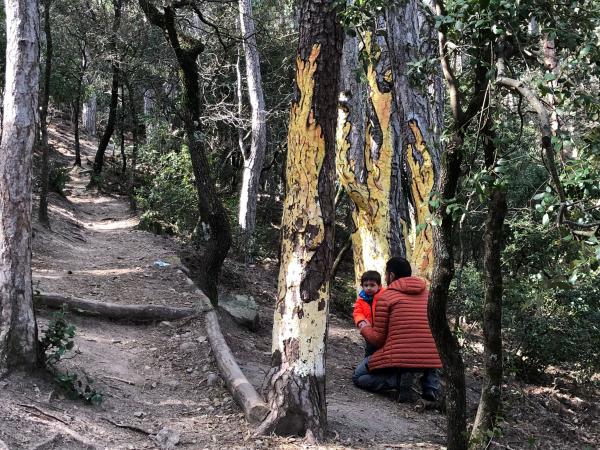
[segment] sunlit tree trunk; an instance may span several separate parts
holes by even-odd
[[[251,112],[251,141],[249,149],[243,151],[244,163],[239,205],[239,215],[238,222],[241,228],[245,255],[249,260],[253,246],[253,237],[256,221],[256,208],[261,171],[263,165],[266,148],[266,115],[260,67],[260,61],[256,38],[251,0],[239,0],[240,22],[246,66],[246,72]]]
[[[283,208],[281,255],[277,301],[275,306],[272,351],[272,366],[265,380],[267,399],[271,411],[258,431],[264,433],[302,435],[319,440],[324,437],[327,415],[325,392],[325,357],[329,293],[328,282],[333,259],[334,207],[335,187],[334,183],[335,127],[339,67],[343,38],[332,1],[318,0],[304,0],[301,5],[299,45],[296,62],[296,90],[290,113],[286,170],[286,196]]]
[[[356,231],[352,234],[355,272],[357,283],[364,270],[377,270],[383,273],[387,261],[391,255],[404,254],[402,235],[400,231],[394,236],[392,223],[402,214],[401,209],[402,195],[396,195],[392,191],[393,178],[399,178],[401,150],[398,132],[399,117],[393,106],[393,86],[391,65],[385,41],[379,34],[371,31],[363,33],[365,57],[371,61],[367,70],[366,103],[364,109],[367,118],[362,142],[353,141],[361,138],[361,118],[357,117],[358,109],[352,92],[342,91],[337,123],[337,157],[336,166],[340,182],[354,204],[353,219]],[[384,26],[383,17],[377,23],[378,29]],[[354,85],[355,92],[361,97],[359,87]],[[401,191],[402,187],[398,182],[394,187]]]
[[[44,19],[44,32],[46,44],[45,66],[44,75],[40,105],[40,121],[41,143],[42,157],[40,175],[40,194],[38,216],[40,223],[49,227],[48,206],[49,168],[49,150],[47,120],[50,90],[50,85],[52,66],[53,48],[50,17],[50,11],[52,0],[42,0]]]
[[[392,195],[398,196],[404,193],[407,202],[396,201],[391,203],[407,204],[406,215],[395,216],[403,219],[392,223],[392,236],[403,235],[405,239],[406,257],[410,262],[415,274],[430,280],[433,266],[433,241],[430,220],[430,197],[439,179],[441,146],[440,139],[443,124],[444,88],[440,70],[437,64],[432,68],[423,67],[419,74],[409,64],[416,61],[431,61],[437,56],[437,42],[435,29],[432,23],[427,17],[423,2],[416,0],[409,0],[388,8],[386,16],[388,44],[394,83],[394,94],[395,106],[401,120],[400,129],[403,152],[401,164],[406,187],[403,193],[398,176],[393,178]]]
[[[6,74],[3,107],[2,140],[0,146],[0,376],[13,368],[23,367],[31,370],[38,364],[37,329],[32,299],[31,254],[32,178],[32,152],[35,136],[38,102],[39,76],[39,16],[37,2],[32,0],[5,0],[6,41]]]
[[[120,27],[121,17],[122,0],[112,0],[114,11],[114,18],[112,27],[112,31],[110,39],[110,48],[112,52],[112,70],[111,97],[109,107],[109,114],[106,127],[99,142],[97,151],[94,159],[93,170],[94,174],[98,176],[101,172],[104,164],[104,155],[114,131],[116,120],[118,101],[119,79],[119,70],[117,36]]]

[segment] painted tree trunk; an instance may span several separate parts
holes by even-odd
[[[32,150],[35,138],[38,104],[39,74],[39,15],[37,2],[32,0],[5,0],[6,41],[6,73],[3,106],[2,141],[0,145],[0,376],[14,368],[32,369],[38,364],[37,329],[32,299],[31,256],[32,174]]]
[[[502,329],[502,312],[503,282],[501,258],[503,247],[503,226],[507,211],[506,191],[501,185],[495,183],[491,188],[484,234],[484,294],[483,334],[485,366],[482,392],[471,434],[472,441],[477,443],[479,448],[484,449],[489,446],[489,432],[493,431],[497,418],[501,411],[501,403],[503,368]],[[495,173],[493,169],[496,164],[496,148],[494,142],[495,136],[492,127],[492,122],[489,118],[482,128],[482,136],[486,166],[490,173]]]
[[[240,226],[245,249],[246,258],[249,258],[253,248],[253,237],[256,221],[256,208],[261,171],[263,166],[266,149],[266,115],[260,67],[260,59],[257,45],[251,0],[239,0],[240,22],[246,66],[246,72],[251,112],[251,142],[249,151],[243,152],[244,160],[244,165],[239,205],[239,215],[238,222]]]
[[[114,131],[115,126],[118,103],[119,75],[119,65],[117,57],[118,48],[117,45],[117,34],[119,30],[121,21],[121,14],[122,0],[113,0],[114,12],[114,18],[110,43],[110,46],[113,53],[111,93],[111,97],[109,107],[109,113],[106,127],[100,139],[94,160],[93,167],[93,172],[97,177],[102,171],[104,163],[104,155]]]
[[[47,122],[52,64],[53,48],[50,17],[51,0],[42,0],[44,19],[44,32],[46,43],[45,67],[40,106],[40,121],[41,143],[42,157],[40,175],[40,193],[38,215],[39,222],[47,227],[49,226],[48,207],[49,173],[50,169],[49,164],[49,150]]]
[[[97,98],[95,93],[93,93],[87,99],[83,106],[82,117],[82,122],[86,133],[91,136],[96,136],[97,130],[96,123],[97,125]]]
[[[275,306],[272,351],[272,366],[265,380],[266,396],[271,411],[257,432],[268,434],[272,432],[283,435],[305,435],[310,439],[322,440],[326,428],[327,412],[325,397],[325,354],[328,317],[329,287],[328,282],[332,264],[335,217],[334,199],[335,129],[339,66],[343,42],[343,36],[332,1],[320,0],[304,0],[301,5],[299,44],[296,62],[296,93],[291,107],[286,168],[286,196],[283,210],[281,255],[277,301]]]
[[[356,129],[353,137],[352,133],[354,126],[359,127],[360,120],[352,110],[354,105],[346,101],[340,102],[337,133],[337,170],[339,179],[354,205],[353,219],[356,231],[352,235],[355,272],[358,287],[361,274],[366,270],[377,270],[383,273],[387,261],[392,254],[404,254],[401,234],[393,238],[391,230],[392,221],[399,213],[398,205],[392,200],[397,198],[392,192],[392,177],[399,177],[399,161],[401,149],[397,131],[399,119],[393,107],[393,90],[392,74],[387,46],[382,36],[368,31],[361,38],[365,45],[364,49],[370,61],[367,72],[366,123],[363,142],[352,142],[351,138],[359,136],[360,130]],[[342,92],[342,97],[350,98],[351,94]],[[378,25],[383,23],[380,18]],[[356,151],[354,155],[349,152]],[[402,189],[398,183],[397,188]]]
[[[430,222],[429,199],[439,179],[441,146],[440,139],[443,123],[444,88],[440,70],[426,71],[422,74],[411,74],[409,62],[431,60],[437,56],[436,30],[424,11],[422,2],[418,0],[409,0],[389,7],[387,11],[387,38],[394,83],[394,100],[401,119],[400,131],[402,135],[403,156],[402,161],[404,182],[407,187],[405,191],[407,209],[406,216],[400,214],[401,220],[392,223],[392,236],[403,235],[405,239],[406,257],[410,262],[415,274],[430,280],[433,266],[433,240]],[[402,195],[402,190],[397,177],[393,177],[392,195]]]

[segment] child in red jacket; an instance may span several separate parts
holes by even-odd
[[[366,271],[361,277],[361,285],[362,289],[354,305],[353,317],[356,326],[360,329],[364,326],[369,325],[373,325],[373,316],[377,300],[376,297],[383,291],[381,285],[381,275],[376,271]],[[377,348],[365,341],[365,356],[371,355]]]

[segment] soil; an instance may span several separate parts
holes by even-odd
[[[3,441],[9,449],[130,449],[159,448],[160,436],[178,436],[177,449],[316,448],[298,438],[253,437],[253,427],[247,423],[217,374],[201,318],[141,325],[68,314],[68,321],[76,326],[75,349],[58,366],[64,372],[73,373],[103,395],[102,403],[93,406],[80,399],[70,399],[49,374],[42,372],[35,375],[15,373],[0,381],[0,450]],[[34,290],[119,303],[188,306],[198,301],[178,266],[188,249],[174,239],[135,229],[139,218],[131,213],[127,197],[88,190],[90,159],[96,150],[94,140],[82,141],[84,169],[71,168],[66,197],[50,194],[51,231],[36,224],[33,253]],[[319,448],[354,449],[370,448],[443,449],[445,417],[437,411],[416,412],[413,404],[399,404],[390,396],[374,395],[353,387],[350,374],[363,355],[363,343],[348,317],[331,314],[327,361],[328,439]],[[495,438],[488,448],[584,449],[600,448],[599,410],[596,391],[578,389],[569,383],[549,387],[529,386],[511,380],[505,388],[504,436]],[[276,261],[266,258],[248,267],[230,257],[224,268],[221,295],[232,293],[252,295],[260,306],[261,326],[257,333],[239,327],[224,313],[220,313],[222,330],[244,373],[259,391],[269,365],[272,315],[277,275]],[[70,129],[62,126],[50,128],[54,163],[68,166],[74,159]],[[474,362],[468,376],[470,413],[474,414],[479,394],[478,363]],[[54,314],[43,309],[36,310],[41,335]],[[154,263],[161,261],[170,264],[164,268]]]

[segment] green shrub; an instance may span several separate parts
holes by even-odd
[[[63,167],[57,167],[51,164],[49,171],[49,190],[58,194],[64,197],[65,195],[64,190],[66,185],[70,178],[68,169]]]

